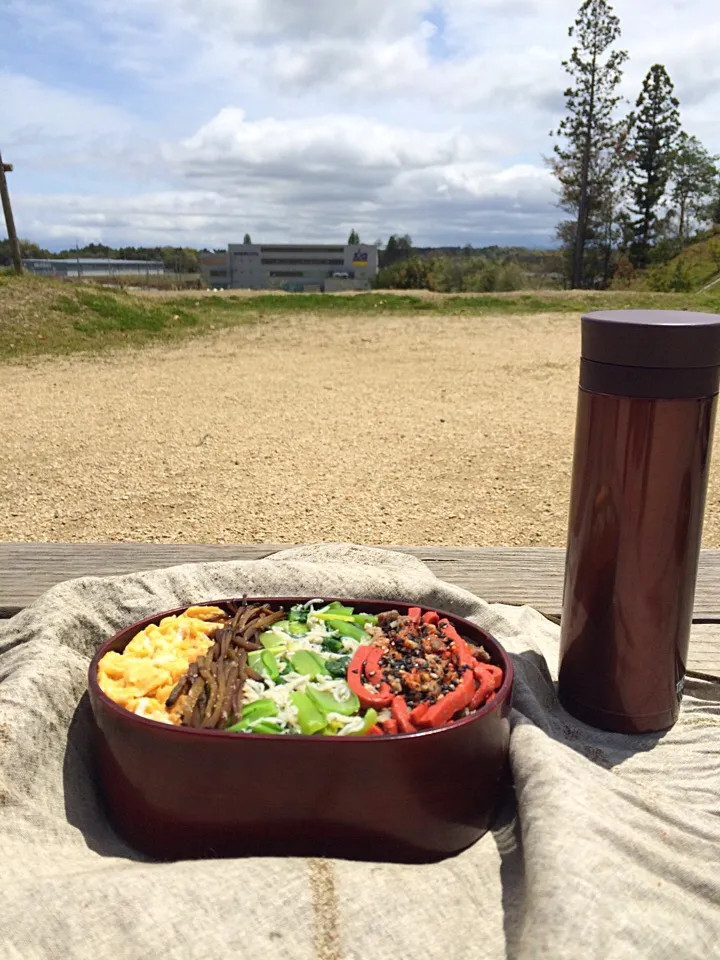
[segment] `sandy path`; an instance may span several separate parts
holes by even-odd
[[[579,326],[575,318],[549,316],[484,318],[422,316],[409,318],[368,317],[283,319],[175,347],[165,354],[155,349],[101,359],[55,360],[0,368],[0,540],[137,540],[191,542],[283,542],[341,540],[383,544],[564,544],[574,422]],[[720,467],[714,468],[705,537],[707,546],[720,547]]]

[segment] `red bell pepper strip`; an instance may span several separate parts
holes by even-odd
[[[450,722],[456,713],[468,706],[473,696],[475,687],[473,672],[469,669],[463,672],[463,679],[459,686],[436,702],[428,711],[422,719],[422,726],[428,726],[434,728],[442,726]]]
[[[456,629],[447,619],[439,620],[439,627],[448,639],[455,641],[462,640]]]
[[[422,612],[420,607],[410,607],[407,614],[409,618],[414,621],[419,622],[421,618],[421,614]]]
[[[445,636],[453,642],[453,646],[460,666],[469,666],[474,668],[478,662],[473,658],[467,643],[459,634],[453,625],[446,619],[439,622],[440,629],[444,632]]]
[[[367,730],[365,735],[381,736],[383,735],[383,731],[379,725],[375,724]]]
[[[465,640],[459,636],[454,639],[453,644],[458,660],[459,666],[467,666],[472,670],[476,663],[470,652],[469,648]]]
[[[474,696],[475,690],[474,668],[475,664],[466,642],[447,619],[439,620],[438,625],[448,639],[453,642],[454,651],[463,676],[458,687],[438,700],[432,707],[416,721],[418,726],[436,728],[450,722],[455,714],[469,705]]]
[[[379,662],[383,655],[383,649],[372,645],[369,649],[364,666],[364,672],[367,679],[371,684],[376,685],[382,680],[382,671],[379,667]]]
[[[504,680],[504,675],[502,669],[491,664],[487,665],[491,667],[495,677],[495,690],[497,690],[501,687]]]
[[[410,719],[413,724],[418,725],[419,723],[427,713],[429,709],[429,704],[422,702],[415,707],[410,713]]]
[[[474,661],[474,672],[476,678],[479,682],[484,674],[489,674],[493,679],[493,690],[499,689],[503,681],[503,673],[502,669],[492,664]]]
[[[474,676],[478,679],[479,684],[473,695],[469,705],[471,710],[475,710],[485,703],[490,694],[493,694],[495,689],[495,679],[493,673],[484,668],[488,666],[483,664],[475,667]]]
[[[359,646],[348,668],[347,682],[349,687],[358,698],[363,707],[368,708],[382,709],[389,706],[392,702],[393,695],[387,683],[382,683],[377,693],[368,690],[363,683],[363,671],[368,655],[374,649],[369,646]]]
[[[387,720],[383,721],[383,732],[387,735],[393,735],[398,733],[398,725],[396,720],[392,719]]]
[[[391,707],[392,713],[392,717],[397,723],[399,733],[412,733],[416,732],[416,728],[411,721],[405,698],[401,696],[394,696]]]
[[[437,625],[439,622],[439,614],[433,611],[427,611],[422,617],[423,623]]]

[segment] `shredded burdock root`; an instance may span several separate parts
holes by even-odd
[[[267,605],[259,606],[240,606],[231,618],[215,635],[215,643],[206,655],[193,663],[171,692],[164,706],[170,711],[186,693],[182,708],[181,725],[204,729],[225,729],[232,717],[236,723],[242,718],[243,691],[247,677],[260,681],[261,676],[249,667],[247,661],[248,652],[262,649],[262,645],[256,642],[258,635],[286,616],[283,609],[272,611]]]

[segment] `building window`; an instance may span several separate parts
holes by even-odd
[[[227,272],[226,268],[221,270],[209,270],[209,276],[211,277],[218,278],[227,276]]]
[[[296,258],[263,258],[261,262],[264,265],[282,265],[327,266],[344,266],[344,259],[318,259]]]
[[[278,278],[302,278],[304,275],[303,271],[270,271],[270,276]]]
[[[262,246],[261,250],[263,254],[283,253],[287,253],[299,255],[304,253],[307,254],[335,254],[340,253],[344,254],[346,248],[342,247],[323,246],[321,247],[307,246]]]

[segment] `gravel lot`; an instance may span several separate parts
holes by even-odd
[[[477,319],[421,315],[414,317],[287,317],[174,347],[95,358],[56,359],[0,368],[0,539],[45,541],[282,542],[350,540],[363,543],[472,545],[565,544],[579,347],[579,319],[550,315]],[[711,483],[705,545],[720,548],[720,453]]]

